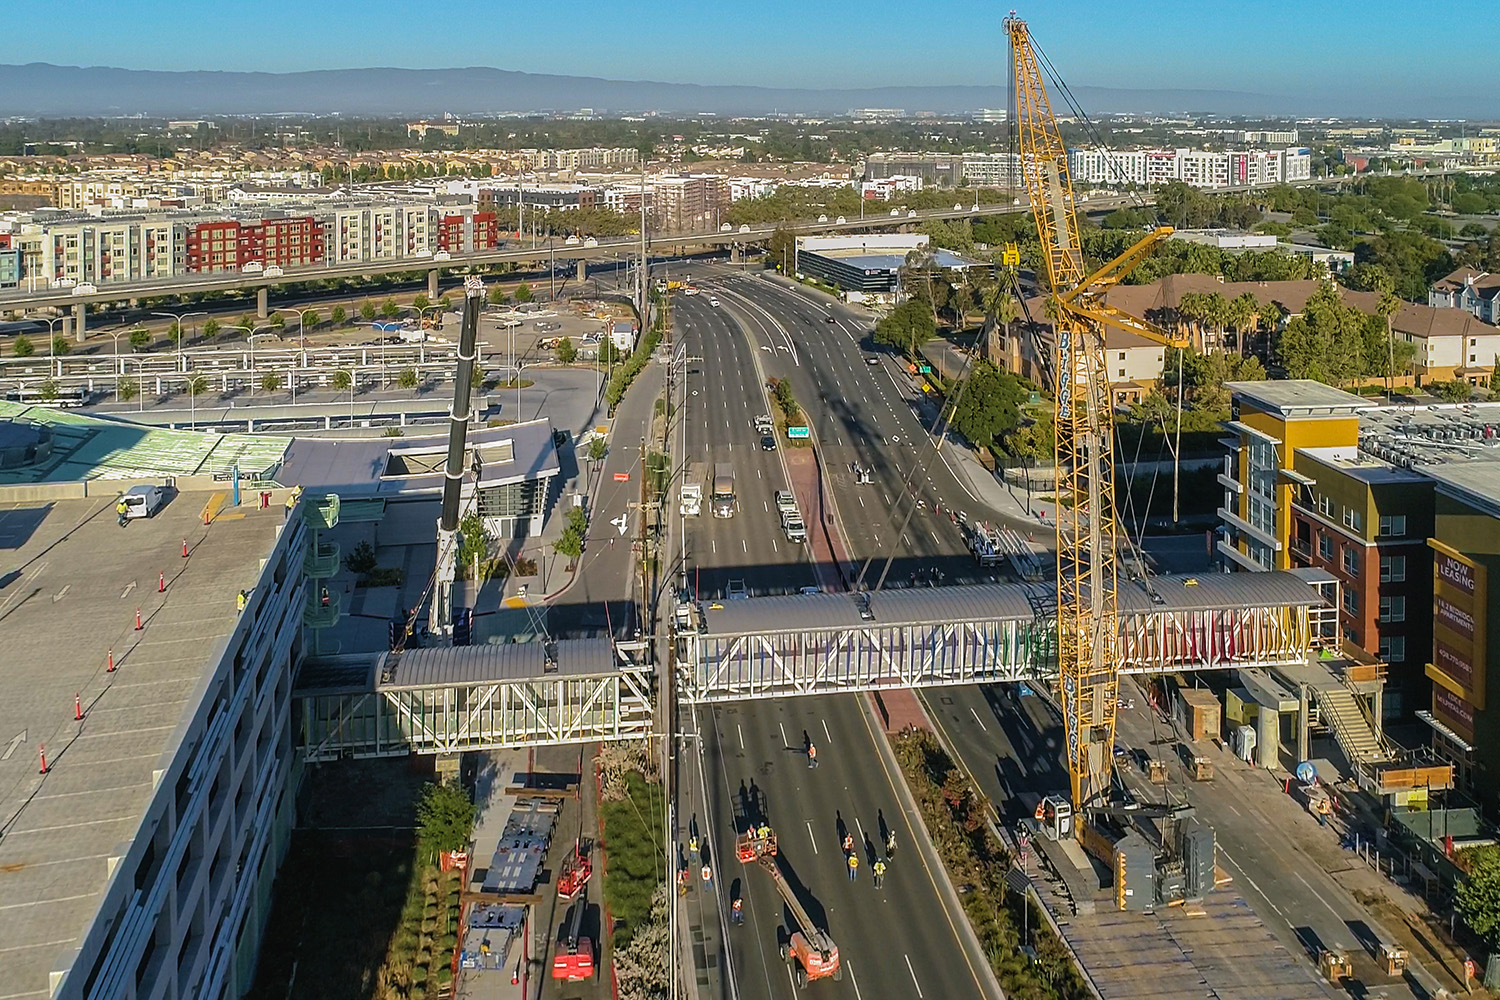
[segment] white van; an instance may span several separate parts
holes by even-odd
[[[162,489],[154,485],[140,485],[132,487],[124,493],[122,499],[128,507],[124,515],[128,518],[150,518],[164,505],[166,498]]]

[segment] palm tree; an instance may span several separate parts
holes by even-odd
[[[1204,295],[1204,321],[1215,329],[1216,335],[1216,345],[1222,348],[1222,339],[1228,316],[1228,302],[1220,292],[1215,291]]]
[[[1201,326],[1207,315],[1206,295],[1194,292],[1187,292],[1180,296],[1177,311],[1179,325],[1185,322],[1190,328],[1190,342],[1196,341],[1196,346],[1202,347]]]
[[[1247,292],[1238,296],[1227,304],[1226,317],[1228,326],[1236,332],[1239,349],[1242,356],[1248,355],[1247,335],[1253,326],[1257,305],[1255,298]]]

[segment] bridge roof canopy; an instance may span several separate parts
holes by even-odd
[[[602,677],[620,673],[611,642],[608,638],[561,641],[554,644],[555,670],[547,670],[547,650],[541,642],[408,649],[398,653],[382,653],[375,669],[376,691],[390,691],[460,687],[480,684]]]
[[[865,620],[853,595],[842,593],[759,597],[702,604],[707,635],[737,635],[929,624],[943,622],[1031,621],[1055,602],[1054,592],[1046,585],[982,584],[949,587],[900,589],[869,594],[869,606],[874,618]],[[1293,573],[1280,572],[1154,576],[1151,581],[1158,601],[1139,583],[1122,579],[1119,589],[1119,604],[1122,614],[1226,610],[1260,606],[1313,606],[1325,603],[1312,586]]]

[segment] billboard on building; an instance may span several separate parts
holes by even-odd
[[[1427,667],[1428,676],[1435,682],[1435,712],[1439,703],[1437,692],[1444,694],[1445,715],[1463,717],[1466,712],[1472,726],[1473,710],[1485,708],[1486,641],[1485,626],[1487,587],[1486,568],[1436,539],[1428,539],[1434,551],[1434,640],[1431,663]]]

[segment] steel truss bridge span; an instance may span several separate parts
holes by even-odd
[[[911,687],[1007,682],[1051,684],[1056,680],[1056,624],[1046,586],[986,584],[886,591],[859,598],[846,594],[774,596],[696,605],[695,624],[674,635],[678,696],[698,704]],[[300,746],[307,760],[480,750],[645,738],[652,734],[657,676],[645,643],[582,639],[427,649],[312,662],[299,675],[294,697]],[[1121,672],[1139,674],[1302,664],[1324,645],[1337,645],[1337,584],[1326,573],[1301,571],[1154,578],[1151,590],[1129,583],[1121,588]]]

